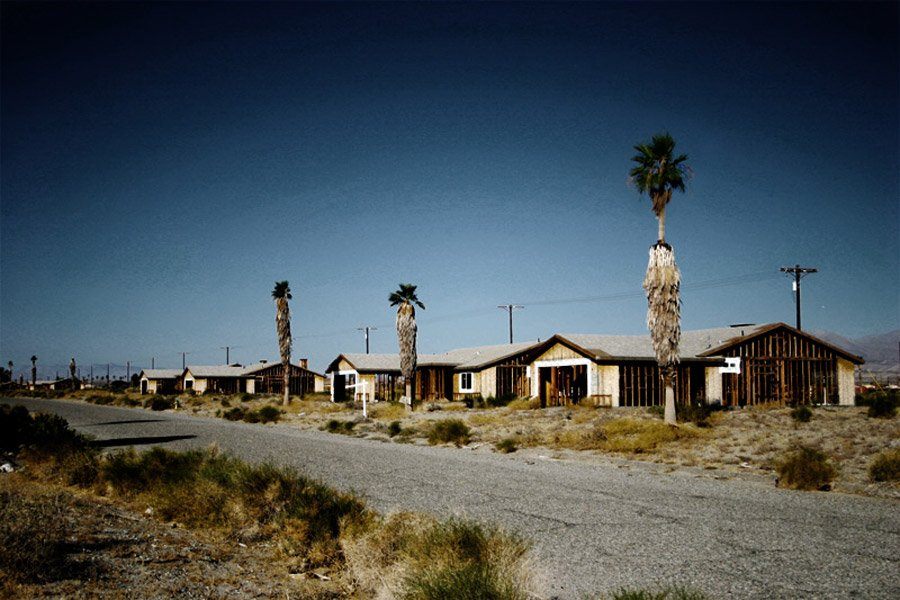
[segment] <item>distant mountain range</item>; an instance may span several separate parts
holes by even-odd
[[[825,340],[865,359],[866,363],[861,367],[863,379],[868,379],[867,374],[871,374],[883,378],[897,379],[900,375],[900,329],[888,332],[851,339],[829,331],[811,331],[810,334]]]

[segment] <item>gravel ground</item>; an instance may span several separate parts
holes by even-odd
[[[336,487],[357,491],[379,510],[418,509],[444,516],[456,514],[501,524],[534,539],[538,562],[546,577],[548,597],[576,598],[622,588],[670,584],[689,585],[716,598],[900,598],[900,521],[897,501],[832,493],[786,491],[775,488],[770,479],[755,477],[720,480],[722,473],[694,469],[674,469],[626,461],[592,464],[517,453],[505,455],[386,443],[299,429],[285,425],[265,426],[198,418],[169,412],[159,413],[54,400],[20,399],[29,408],[59,413],[77,428],[104,441],[107,448],[160,445],[177,449],[215,444],[249,461],[270,461],[293,466]]]

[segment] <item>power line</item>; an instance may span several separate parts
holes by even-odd
[[[366,326],[362,327],[358,327],[356,331],[364,331],[365,342],[365,346],[366,354],[370,353],[369,335],[370,331],[374,331],[378,330],[378,327],[372,326]]]

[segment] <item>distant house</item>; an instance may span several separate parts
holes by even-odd
[[[527,396],[529,391],[526,375],[526,366],[530,350],[536,346],[536,342],[485,346],[459,349],[440,354],[426,354],[418,356],[415,383],[415,398],[429,401],[441,399],[463,400],[467,397],[511,396]],[[398,401],[405,392],[399,364],[399,354],[341,354],[325,369],[330,378],[332,399],[339,402],[348,399],[375,401]]]
[[[188,366],[179,374],[178,389],[185,391],[192,390],[196,393],[201,394],[208,391],[225,394],[246,393],[282,394],[283,389],[283,368],[280,362],[263,361],[250,365],[211,366],[195,365]],[[306,368],[304,359],[300,365],[291,363],[290,393],[301,397],[309,393],[324,391],[324,376]]]
[[[179,379],[182,374],[181,369],[143,369],[140,374],[140,386],[141,394],[175,394],[178,390]]]
[[[539,398],[542,406],[566,405],[586,401],[598,406],[633,407],[661,405],[664,401],[664,391],[649,335],[631,336],[588,334],[556,334],[545,341],[454,350],[443,354],[420,355],[416,375],[416,398],[424,400],[463,399],[469,396],[526,396]],[[814,404],[854,404],[854,367],[864,362],[862,358],[781,322],[763,325],[683,331],[679,351],[681,360],[676,370],[675,391],[677,403],[721,403],[732,407],[770,402]],[[398,355],[341,354],[328,367],[334,399],[398,400],[403,394]]]
[[[63,390],[69,390],[73,389],[73,380],[70,378],[58,378],[60,379],[46,380],[38,380],[35,382],[27,382],[27,389],[31,390],[40,389]],[[83,389],[83,382],[76,378],[74,381],[74,389]]]

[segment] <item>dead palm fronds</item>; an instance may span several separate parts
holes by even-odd
[[[401,283],[399,289],[390,294],[389,299],[391,306],[398,306],[397,312],[396,323],[400,356],[400,369],[405,381],[406,392],[405,399],[411,409],[413,405],[414,388],[413,384],[417,363],[416,339],[417,335],[417,327],[415,317],[415,306],[425,309],[424,305],[416,296],[416,285]]]
[[[639,153],[631,159],[638,164],[630,170],[630,177],[640,193],[647,193],[652,203],[652,208],[658,219],[658,242],[650,248],[648,266],[643,285],[648,297],[648,313],[647,322],[665,389],[665,423],[676,425],[674,394],[674,383],[680,337],[680,273],[676,264],[672,247],[665,242],[665,226],[666,208],[674,190],[684,191],[688,167],[684,164],[687,159],[686,155],[674,156],[675,142],[669,133],[654,135],[650,142],[633,147]]]
[[[275,282],[275,287],[272,293],[276,306],[276,328],[283,371],[283,386],[284,390],[283,405],[288,405],[290,401],[290,375],[291,367],[290,363],[292,346],[292,342],[290,322],[290,312],[288,302],[292,297],[288,281]]]

